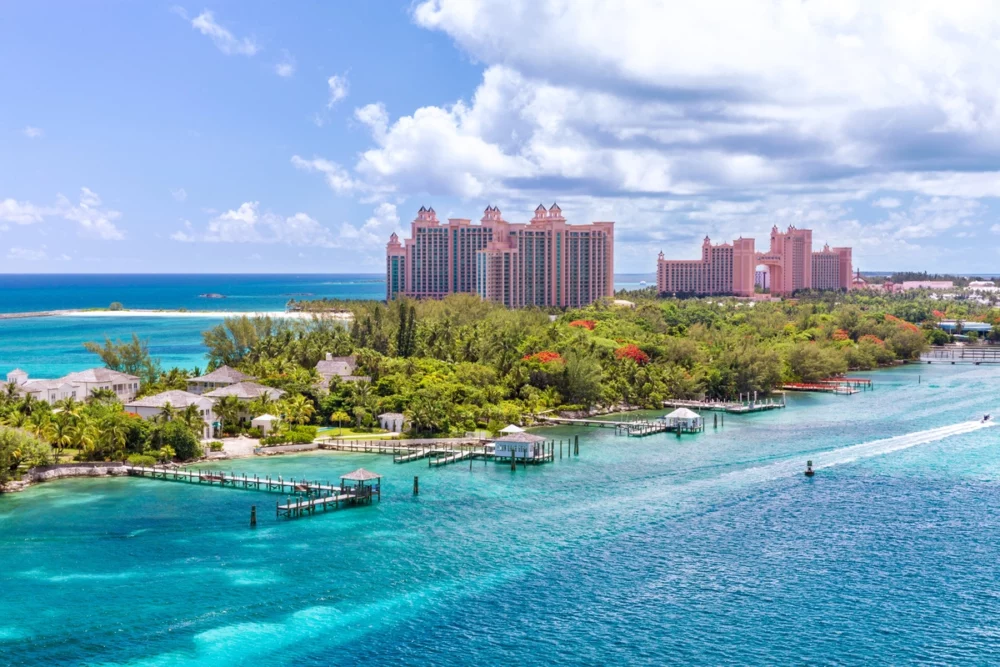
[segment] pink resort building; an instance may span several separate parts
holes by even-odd
[[[756,286],[768,288],[772,295],[789,295],[801,289],[846,290],[852,287],[852,249],[844,247],[830,248],[827,244],[820,253],[812,251],[812,231],[791,226],[784,232],[779,232],[776,226],[771,230],[769,250],[765,252],[755,252],[753,239],[740,238],[729,244],[712,245],[707,236],[703,242],[701,260],[667,260],[660,252],[657,268],[657,285],[659,293],[674,294],[752,296]]]
[[[484,298],[513,308],[533,305],[573,307],[585,305],[599,298],[613,295],[613,221],[569,226],[557,204],[547,209],[540,204],[529,223],[512,223],[505,220],[497,207],[487,207],[478,225],[467,219],[451,219],[441,224],[432,208],[421,207],[411,226],[411,237],[403,242],[393,233],[387,245],[387,300],[403,295],[418,298],[439,298],[452,293],[478,293]]]

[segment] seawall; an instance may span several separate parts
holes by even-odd
[[[78,477],[126,476],[128,471],[121,462],[85,462],[43,466],[32,468],[23,475],[21,480],[8,482],[6,486],[0,488],[0,492],[15,492],[24,490],[33,484],[60,479]]]

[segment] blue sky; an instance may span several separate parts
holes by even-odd
[[[0,272],[347,272],[383,270],[385,240],[392,231],[405,231],[420,205],[433,205],[441,217],[478,217],[488,204],[498,204],[509,221],[524,221],[538,202],[558,201],[571,222],[617,221],[616,270],[651,273],[659,250],[674,258],[695,257],[705,233],[719,241],[750,234],[762,245],[772,224],[813,228],[816,242],[853,246],[860,268],[999,273],[997,198],[1000,194],[1000,12],[987,3],[706,2],[694,7],[649,0],[622,5],[594,0],[423,0],[416,2],[213,2],[199,5],[153,2],[3,3],[0,14]]]

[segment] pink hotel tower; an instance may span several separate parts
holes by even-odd
[[[851,287],[852,271],[852,248],[825,246],[821,252],[812,252],[812,231],[790,226],[784,234],[775,227],[771,230],[770,249],[766,252],[755,252],[753,239],[737,239],[731,244],[712,245],[707,236],[703,243],[701,260],[667,260],[660,252],[657,269],[657,287],[659,293],[676,294],[753,296],[754,292],[755,270],[758,265],[766,266],[770,275],[770,292],[775,295],[791,295],[794,291],[803,289],[846,290]]]
[[[539,205],[529,223],[511,223],[504,220],[498,207],[488,206],[478,226],[467,219],[449,219],[446,224],[439,222],[433,208],[421,207],[411,226],[411,237],[402,242],[394,232],[387,245],[387,301],[401,295],[417,298],[439,298],[456,292],[477,293],[484,298],[514,308],[528,306],[551,306],[576,307],[613,294],[613,221],[568,226],[558,205],[549,208]]]

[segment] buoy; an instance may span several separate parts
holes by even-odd
[[[812,467],[812,461],[810,460],[808,461],[807,462],[807,467],[804,473],[806,477],[812,477],[815,473]]]

